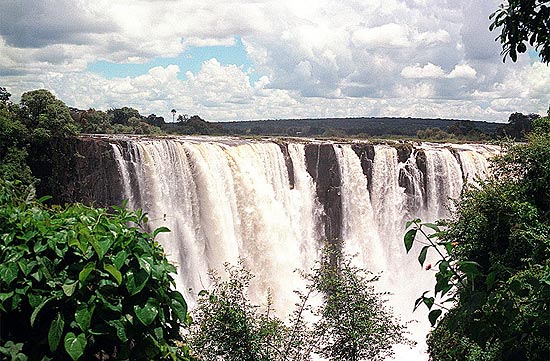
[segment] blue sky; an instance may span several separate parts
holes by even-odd
[[[521,55],[516,63],[502,61],[500,44],[495,42],[496,32],[489,32],[489,15],[497,9],[500,0],[441,1],[437,0],[253,0],[236,0],[229,2],[217,0],[81,0],[51,0],[47,1],[19,0],[3,2],[0,17],[0,86],[6,87],[16,101],[24,91],[41,88],[49,89],[68,105],[83,109],[106,109],[131,105],[145,115],[153,113],[171,119],[170,109],[175,108],[187,114],[197,114],[207,120],[224,121],[258,119],[383,116],[456,118],[505,122],[512,112],[544,113],[548,108],[550,89],[550,69],[533,58],[533,51]]]
[[[252,84],[259,79],[259,75],[254,71],[254,67],[252,62],[245,50],[241,39],[237,37],[234,45],[228,46],[209,46],[201,47],[191,46],[178,56],[165,58],[157,57],[147,62],[141,63],[118,63],[101,60],[88,63],[87,70],[99,74],[107,79],[111,79],[119,77],[136,77],[147,73],[151,68],[160,66],[165,68],[169,65],[177,65],[182,69],[177,78],[184,80],[187,71],[198,74],[204,62],[213,58],[217,59],[220,64],[226,66],[232,64],[236,65],[246,71]]]

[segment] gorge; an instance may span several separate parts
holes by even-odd
[[[290,313],[296,301],[294,291],[305,283],[296,270],[307,271],[314,263],[324,240],[343,239],[346,254],[355,255],[354,260],[358,265],[381,275],[377,286],[380,292],[389,292],[389,304],[404,323],[410,321],[409,329],[418,346],[412,350],[404,346],[396,346],[396,360],[426,360],[424,337],[430,328],[425,314],[418,310],[412,315],[414,300],[425,290],[432,288],[433,275],[421,269],[415,257],[406,255],[402,243],[405,221],[416,218],[432,221],[449,215],[450,199],[457,198],[463,186],[488,175],[488,159],[499,152],[498,146],[419,143],[372,144],[361,142],[335,142],[308,140],[246,140],[234,138],[185,137],[155,138],[131,136],[82,136],[75,145],[74,173],[63,180],[65,197],[103,204],[119,204],[128,199],[128,208],[141,208],[149,214],[151,228],[167,226],[172,232],[158,236],[169,258],[178,265],[177,287],[191,301],[200,290],[208,287],[209,269],[222,270],[225,262],[236,263],[240,257],[255,275],[251,298],[263,303],[268,288],[272,290],[275,308],[283,315]]]

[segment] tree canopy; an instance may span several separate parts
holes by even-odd
[[[543,63],[550,63],[550,1],[546,0],[508,0],[503,4],[489,17],[493,21],[490,27],[491,31],[497,28],[501,28],[501,33],[496,38],[502,45],[503,62],[508,55],[515,63],[519,53],[525,53],[528,45],[532,46],[539,54]]]

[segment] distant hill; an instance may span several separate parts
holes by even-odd
[[[486,138],[492,138],[496,135],[497,129],[503,124],[481,121],[446,119],[402,118],[380,117],[365,117],[361,118],[336,118],[265,120],[253,121],[241,121],[218,123],[231,134],[240,135],[248,134],[253,135],[311,136],[362,136],[377,137],[394,136],[415,137],[426,131],[440,130],[450,134]]]

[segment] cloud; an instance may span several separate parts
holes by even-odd
[[[448,75],[447,77],[452,79],[453,78],[462,78],[475,79],[477,73],[475,69],[470,66],[466,64],[457,64],[454,68]]]
[[[401,75],[405,78],[419,79],[426,78],[441,78],[445,76],[444,70],[439,66],[435,65],[431,63],[427,63],[427,64],[421,67],[419,63],[413,66],[407,66],[401,71]]]
[[[17,97],[23,91],[47,86],[72,106],[104,108],[131,105],[146,113],[168,114],[165,109],[180,108],[215,120],[340,115],[344,116],[377,115],[431,116],[500,120],[508,119],[506,113],[522,109],[528,112],[545,111],[548,105],[548,67],[523,57],[515,64],[502,64],[499,45],[493,40],[496,34],[488,31],[488,15],[498,7],[498,1],[376,0],[365,2],[350,0],[320,0],[316,1],[266,0],[224,2],[220,0],[153,1],[65,0],[23,1],[7,0],[0,15],[0,82]],[[254,70],[209,59],[193,72],[179,64],[152,66],[147,73],[135,77],[107,79],[86,70],[89,63],[100,60],[117,63],[149,63],[152,59],[179,57],[190,47],[216,46],[233,47],[241,44],[241,40]]]

